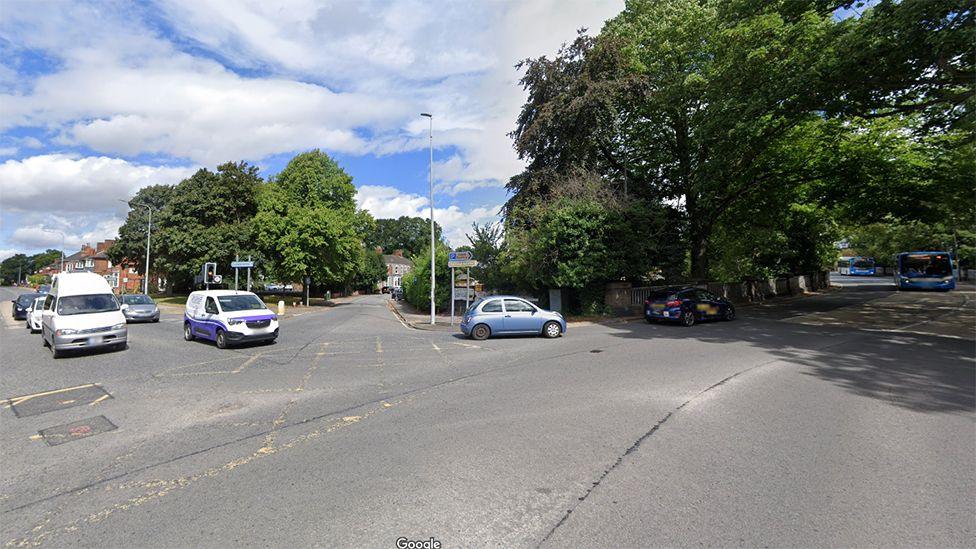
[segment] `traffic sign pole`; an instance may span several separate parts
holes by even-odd
[[[239,268],[235,267],[235,291],[239,290],[238,289],[239,273]],[[239,261],[239,256],[235,253],[235,262]]]
[[[451,267],[451,326],[453,327],[455,319],[455,268]]]
[[[469,306],[468,306],[470,295],[470,267],[467,270],[466,282],[465,303],[465,310],[466,312]]]

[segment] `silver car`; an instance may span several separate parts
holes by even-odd
[[[491,296],[480,299],[465,312],[460,326],[463,333],[477,340],[482,340],[494,335],[538,334],[550,338],[558,337],[566,332],[566,321],[560,313],[542,309],[522,298],[515,296]]]
[[[156,304],[149,295],[141,294],[126,294],[121,297],[122,304],[126,306],[121,309],[127,322],[158,322],[160,318],[160,312]]]

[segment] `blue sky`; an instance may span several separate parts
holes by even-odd
[[[146,184],[176,183],[198,168],[241,159],[259,166],[265,176],[278,172],[296,152],[317,148],[332,154],[354,178],[360,205],[379,217],[427,214],[427,122],[418,113],[434,112],[436,219],[445,226],[448,239],[459,245],[471,222],[493,220],[506,197],[504,182],[522,168],[507,137],[524,97],[513,65],[522,58],[552,54],[582,26],[596,33],[604,21],[622,10],[622,0],[547,0],[499,2],[355,1],[166,0],[155,2],[48,2],[4,0],[0,16],[0,257],[65,245],[71,248],[113,236],[126,213],[124,201]]]

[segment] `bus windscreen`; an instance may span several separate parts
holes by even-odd
[[[909,276],[942,277],[951,275],[951,266],[948,256],[944,254],[935,255],[923,254],[909,254],[903,257],[901,271],[905,274]]]

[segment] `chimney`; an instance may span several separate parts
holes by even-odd
[[[96,252],[102,252],[107,250],[113,246],[115,241],[113,240],[106,240],[101,242],[96,245]]]
[[[82,246],[81,251],[82,252],[84,256],[88,256],[93,255],[96,253],[94,249],[88,244],[87,243]]]
[[[403,256],[404,251],[401,249],[396,249],[393,253],[393,255],[400,257],[404,257]]]

